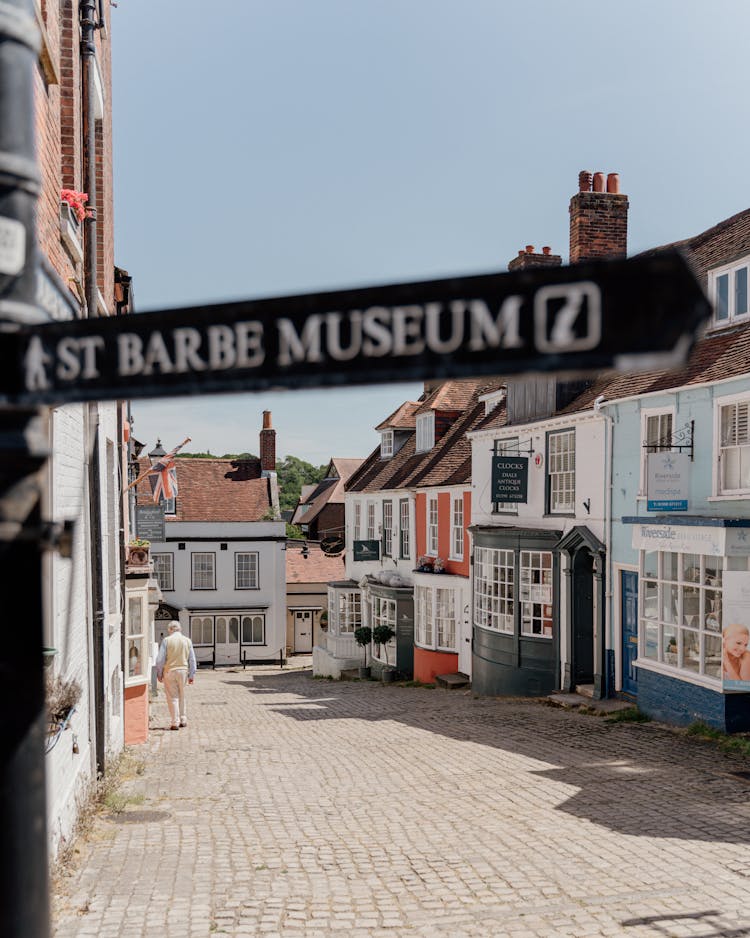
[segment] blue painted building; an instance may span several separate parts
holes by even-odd
[[[699,720],[728,731],[750,730],[750,498],[750,304],[748,293],[750,262],[750,213],[749,209],[678,245],[688,253],[714,306],[714,318],[684,367],[670,371],[600,379],[574,403],[575,410],[593,406],[607,422],[607,459],[611,466],[611,497],[608,533],[607,643],[609,692],[631,696],[648,715],[682,726]]]

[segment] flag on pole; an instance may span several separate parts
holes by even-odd
[[[177,492],[176,470],[174,457],[187,443],[191,442],[191,438],[185,438],[182,442],[162,457],[155,464],[151,465],[127,486],[126,491],[135,486],[148,476],[151,485],[154,502],[158,503],[162,497],[166,499],[174,497]]]

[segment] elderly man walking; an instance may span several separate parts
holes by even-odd
[[[169,623],[167,636],[161,643],[156,662],[157,677],[159,682],[163,682],[171,721],[171,730],[176,730],[187,725],[185,694],[185,684],[193,684],[196,667],[196,660],[191,640],[182,634],[180,623],[174,620]]]

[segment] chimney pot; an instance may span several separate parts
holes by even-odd
[[[276,432],[271,425],[271,411],[263,411],[263,425],[260,434],[260,457],[261,469],[264,471],[275,471],[276,467]]]
[[[550,255],[551,251],[551,247],[549,246],[544,246],[542,249],[542,253],[545,255]]]
[[[620,190],[619,181],[619,173],[609,173],[607,176],[607,184],[606,188],[608,193],[619,194]]]
[[[271,411],[263,411],[263,429],[272,429],[271,416]]]
[[[605,192],[605,178],[604,173],[600,172],[596,172],[593,177],[593,192]]]
[[[535,249],[534,250],[534,245],[526,245],[525,249],[527,254],[533,254]]]
[[[523,257],[525,253],[524,249],[520,249],[518,252],[518,256],[521,257]]]
[[[592,173],[586,170],[579,172],[579,191],[586,192],[591,191],[592,181]]]

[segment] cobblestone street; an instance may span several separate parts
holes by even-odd
[[[144,935],[312,938],[327,936],[632,936],[750,936],[750,782],[735,774],[750,769],[746,761],[722,753],[714,746],[651,724],[607,723],[602,718],[530,702],[474,699],[470,693],[312,679],[309,670],[200,671],[189,695],[189,727],[170,733],[162,698],[152,708],[152,738],[139,753],[146,761],[145,772],[125,786],[132,800],[123,813],[99,818],[58,901],[56,935],[136,938]]]

